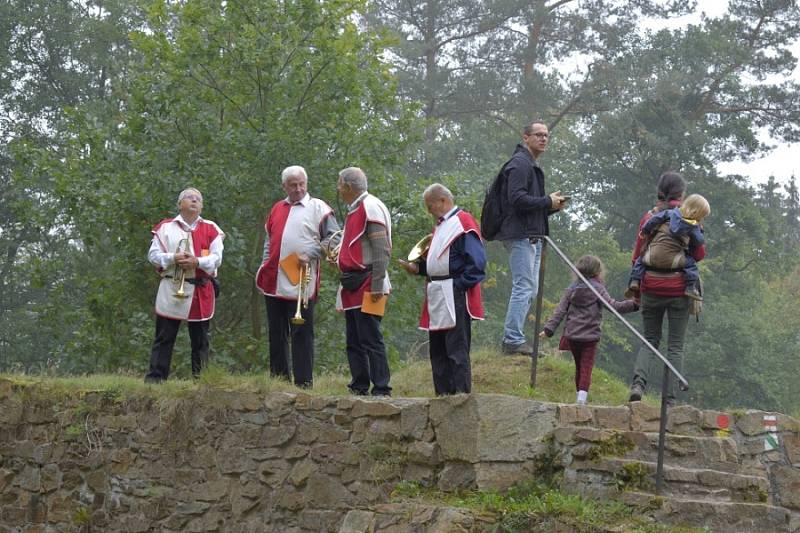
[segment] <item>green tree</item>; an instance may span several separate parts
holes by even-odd
[[[33,163],[33,172],[55,176],[55,193],[65,213],[80,252],[59,287],[82,302],[68,315],[78,326],[61,355],[69,370],[96,370],[145,365],[151,318],[144,310],[151,309],[156,280],[145,261],[150,225],[173,212],[177,193],[190,183],[204,191],[206,216],[219,223],[227,235],[222,273],[223,293],[216,312],[213,345],[219,361],[240,367],[259,366],[266,348],[260,343],[262,299],[254,289],[253,276],[261,260],[264,218],[271,204],[283,196],[279,178],[281,168],[301,162],[309,171],[311,192],[335,205],[336,171],[354,163],[366,169],[376,192],[403,189],[402,177],[390,184],[386,178],[393,164],[402,154],[408,118],[404,109],[395,104],[394,80],[381,60],[382,40],[351,22],[363,7],[359,1],[339,0],[328,2],[238,1],[225,4],[208,0],[195,0],[176,4],[159,1],[150,5],[147,29],[131,33],[133,45],[142,58],[111,83],[112,96],[107,105],[96,101],[74,110],[55,148],[41,151]],[[321,339],[339,328],[334,319],[321,312]],[[334,354],[323,349],[323,361]],[[328,282],[325,297],[332,298]]]

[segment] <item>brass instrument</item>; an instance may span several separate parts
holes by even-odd
[[[176,263],[172,278],[173,278],[173,283],[178,286],[176,292],[172,295],[182,299],[188,297],[185,291],[185,287],[186,271]],[[175,253],[189,253],[189,241],[188,237],[180,240],[177,246]]]
[[[426,260],[433,236],[433,233],[427,235],[417,242],[408,254],[408,262],[421,262]]]
[[[327,261],[334,264],[338,262],[338,258],[342,245],[343,230],[340,229],[334,232],[324,245],[318,241],[325,255]],[[339,242],[335,245],[332,245],[338,234],[339,238]]]
[[[303,309],[307,309],[309,300],[308,289],[311,279],[311,273],[310,266],[307,262],[301,269],[300,276],[300,280],[298,284],[298,292],[296,312],[294,316],[290,320],[291,323],[297,325],[301,325],[305,323],[305,319],[301,316],[301,305]]]

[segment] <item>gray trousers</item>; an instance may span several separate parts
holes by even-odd
[[[666,297],[656,296],[646,293],[642,293],[641,300],[641,310],[643,325],[643,335],[654,347],[658,348],[662,337],[662,328],[665,314],[667,318],[667,349],[665,355],[672,365],[680,371],[680,365],[683,355],[684,341],[689,319],[689,302],[687,297]],[[632,383],[639,384],[645,391],[650,375],[651,365],[657,362],[655,376],[661,375],[664,366],[647,347],[642,344],[636,358]],[[668,399],[675,399],[675,380],[670,371],[670,382],[668,388]]]

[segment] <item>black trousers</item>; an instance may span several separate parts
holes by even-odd
[[[371,395],[390,395],[392,389],[389,385],[390,375],[386,351],[381,330],[381,316],[362,313],[360,309],[345,310],[346,328],[346,350],[352,379],[348,387],[354,394],[365,395],[369,392],[370,382],[372,383]]]
[[[454,299],[456,318],[456,323],[454,328],[447,330],[429,332],[429,350],[434,387],[436,395],[447,395],[471,392],[471,366],[470,359],[471,335],[471,319],[466,308],[466,292],[454,287]]]
[[[269,362],[271,375],[285,378],[291,381],[289,369],[289,338],[291,338],[291,360],[294,382],[297,386],[310,388],[313,384],[314,344],[314,300],[309,300],[307,309],[301,308],[301,316],[305,319],[305,323],[301,325],[292,324],[290,320],[296,314],[297,302],[288,300],[265,296],[267,315],[267,327],[269,334]]]
[[[145,377],[145,381],[162,381],[167,379],[169,375],[174,344],[182,321],[158,316],[156,320],[156,334],[151,351],[149,372]],[[208,338],[209,320],[197,322],[193,321],[187,322],[188,326],[191,345],[191,360],[192,374],[196,377],[200,372],[203,366],[207,364],[209,353],[209,342]]]

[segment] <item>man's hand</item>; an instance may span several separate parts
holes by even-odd
[[[546,338],[546,332],[544,330],[539,333],[539,337],[543,339]]]
[[[309,257],[308,255],[304,253],[300,253],[299,255],[298,253],[298,260],[301,268],[304,267],[309,264]]]
[[[567,198],[561,194],[561,191],[556,191],[549,195],[552,204],[551,208],[555,210],[559,210],[563,208],[567,200]]]
[[[181,269],[186,270],[190,270],[195,269],[199,265],[199,261],[197,257],[193,255],[183,252],[177,252],[174,257],[175,262]]]
[[[397,259],[402,268],[411,274],[419,274],[419,265],[414,262],[409,262],[402,259]]]

